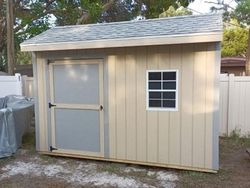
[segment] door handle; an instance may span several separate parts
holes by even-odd
[[[103,109],[103,106],[101,104],[100,106],[100,111],[104,110]]]
[[[57,106],[56,105],[49,103],[49,108],[53,107]]]

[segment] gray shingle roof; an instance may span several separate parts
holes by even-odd
[[[23,46],[28,45],[35,45],[44,44],[72,42],[86,41],[88,42],[93,41],[115,39],[122,39],[144,37],[174,36],[179,35],[184,35],[197,34],[218,32],[222,32],[222,19],[221,15],[217,14],[209,14],[207,15],[200,15],[184,16],[155,19],[135,21],[131,21],[111,23],[92,24],[86,25],[65,26],[57,27],[50,29],[43,33],[37,36],[22,43]]]
[[[222,40],[222,16],[217,14],[209,14],[205,15],[200,15],[184,16],[156,19],[110,23],[92,24],[86,25],[64,26],[52,28],[37,36],[22,43],[20,48],[24,51],[35,51],[66,50],[100,48],[125,47],[137,46],[158,45],[205,42],[216,42]]]

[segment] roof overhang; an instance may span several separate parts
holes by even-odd
[[[50,51],[65,50],[88,49],[112,48],[119,47],[127,47],[144,46],[165,45],[176,44],[199,43],[214,42],[218,42],[222,41],[222,32],[213,32],[209,33],[202,33],[188,34],[161,36],[152,36],[131,38],[113,39],[98,40],[84,41],[65,42],[49,43],[29,44],[25,44],[25,42],[21,44],[21,51]]]

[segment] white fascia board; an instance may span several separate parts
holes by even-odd
[[[130,38],[114,39],[96,40],[86,41],[66,42],[50,43],[28,44],[24,43],[20,45],[21,47],[21,51],[49,51],[64,50],[87,49],[109,48],[122,47],[144,46],[163,45],[176,44],[195,43],[214,42],[218,42],[222,41],[222,32],[215,32],[211,33],[191,34],[181,35],[159,36]]]

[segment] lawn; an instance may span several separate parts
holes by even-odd
[[[27,188],[31,187],[42,188],[51,187],[55,188],[68,187],[140,187],[225,187],[250,187],[250,157],[245,151],[248,146],[250,149],[250,139],[246,138],[240,138],[235,135],[229,138],[220,138],[220,171],[216,174],[204,173],[188,171],[157,168],[135,165],[131,165],[98,161],[86,160],[47,156],[36,154],[34,147],[35,143],[33,130],[24,136],[22,148],[12,157],[0,159],[0,187],[21,188]]]

